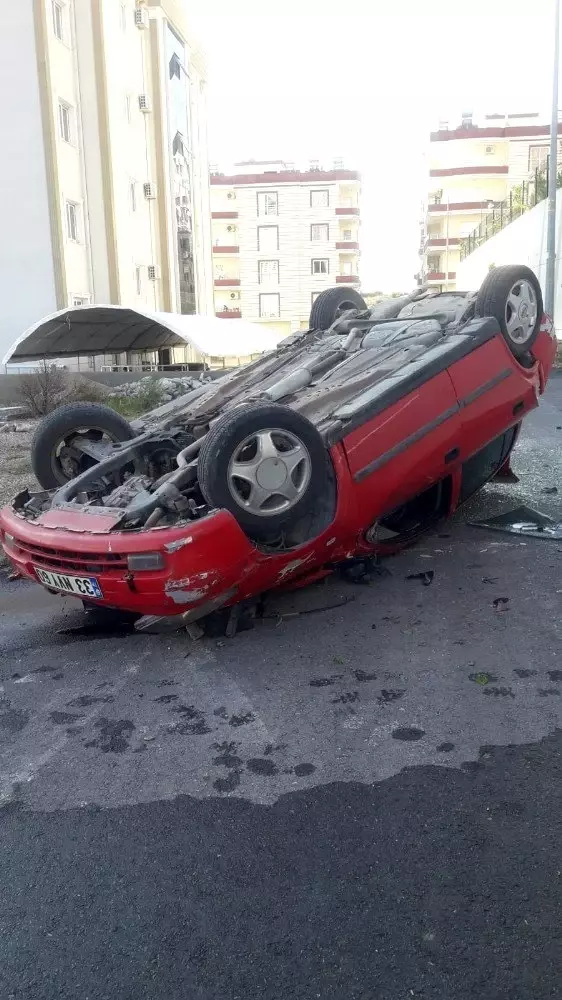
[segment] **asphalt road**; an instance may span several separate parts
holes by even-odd
[[[330,998],[534,1000],[562,996],[562,703],[560,542],[526,541],[469,527],[466,519],[526,501],[562,518],[562,501],[542,490],[562,485],[562,377],[556,377],[539,412],[530,417],[514,463],[522,481],[516,486],[493,486],[440,533],[387,564],[391,574],[366,588],[336,580],[270,606],[271,618],[235,639],[194,643],[184,636],[67,634],[83,620],[73,605],[26,583],[3,584],[0,593],[1,694],[0,698],[0,997],[21,1000],[267,1000]],[[430,587],[404,577],[431,569],[435,575]]]

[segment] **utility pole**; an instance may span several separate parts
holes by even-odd
[[[554,318],[556,254],[556,203],[558,128],[558,97],[559,63],[560,2],[560,0],[554,0],[554,47],[552,107],[548,185],[547,245],[545,292],[545,312]]]
[[[447,195],[446,210],[446,243],[445,266],[445,291],[448,291],[449,279],[449,223],[450,201],[450,194]]]

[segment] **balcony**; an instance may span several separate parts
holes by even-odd
[[[456,280],[456,272],[448,272],[448,279],[445,272],[431,271],[426,274],[426,281],[439,281]]]
[[[214,283],[215,287],[235,287],[240,286],[240,279],[232,277],[218,277],[214,279]]]
[[[351,252],[359,250],[359,244],[357,241],[349,240],[336,241],[336,249],[343,251],[349,251]]]
[[[480,212],[488,207],[488,201],[476,201],[472,202],[444,202],[432,203],[427,206],[428,213],[462,212],[463,213]]]
[[[336,207],[335,214],[339,216],[355,216],[359,215],[359,206],[343,206],[341,207]]]
[[[453,237],[448,239],[432,237],[428,238],[425,244],[428,247],[446,247],[448,243],[449,247],[458,247],[460,244],[460,238]]]
[[[233,255],[239,253],[239,246],[235,245],[214,245],[212,249],[214,254],[228,254]]]
[[[336,283],[348,284],[359,283],[359,278],[357,275],[345,274],[339,274],[341,275],[336,275],[335,279]]]
[[[234,219],[238,218],[238,211],[228,211],[212,211],[212,219]]]
[[[494,164],[488,165],[470,166],[466,166],[432,169],[430,171],[430,177],[456,176],[475,175],[495,175],[493,174],[503,175],[508,174],[510,168],[506,165]]]
[[[240,308],[234,308],[224,307],[221,309],[216,311],[215,315],[219,318],[230,319],[240,319],[242,314]]]

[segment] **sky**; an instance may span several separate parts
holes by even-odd
[[[283,159],[304,166],[313,158],[328,166],[334,158],[343,158],[345,166],[362,172],[360,273],[363,291],[409,291],[419,266],[418,249],[422,199],[427,190],[427,156],[429,133],[439,119],[460,120],[460,112],[489,113],[542,111],[548,121],[552,90],[553,0],[347,0],[283,0],[189,0],[193,26],[207,53],[210,160],[223,168],[245,159]]]

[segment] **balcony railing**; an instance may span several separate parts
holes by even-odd
[[[335,211],[336,215],[343,216],[351,216],[359,214],[359,206],[357,205],[355,206],[346,206],[336,207]]]
[[[218,253],[227,254],[239,254],[239,246],[235,245],[214,245],[212,249],[213,249],[213,253],[220,254]]]
[[[456,280],[456,272],[448,272],[448,278],[446,272],[430,271],[425,275],[426,281],[437,281]]]
[[[238,308],[234,308],[224,307],[216,311],[216,316],[220,318],[228,319],[233,318],[241,318],[241,310]]]
[[[536,170],[534,176],[511,190],[507,199],[493,206],[482,218],[479,225],[466,237],[461,240],[460,257],[461,261],[498,232],[532,208],[548,196],[548,166],[540,170]],[[562,187],[562,170],[559,166],[557,176],[557,188]]]
[[[240,286],[240,279],[232,277],[216,277],[214,280],[215,287],[233,287]]]
[[[457,247],[460,243],[460,238],[454,237],[448,239],[444,237],[429,237],[422,245],[426,247],[446,247],[447,245],[452,248]]]
[[[226,211],[218,210],[216,211],[212,211],[212,219],[234,219],[238,218],[238,211]]]
[[[346,274],[340,274],[335,277],[336,283],[343,283],[345,284],[358,283],[360,278],[356,275]]]
[[[359,250],[359,242],[352,240],[342,240],[336,242],[336,249],[344,251],[346,250],[351,251],[355,251]]]

